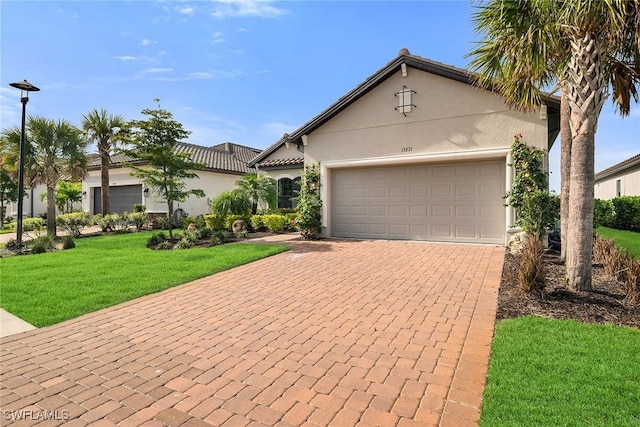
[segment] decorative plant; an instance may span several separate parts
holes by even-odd
[[[314,239],[319,237],[322,223],[322,201],[320,195],[320,174],[319,165],[313,165],[305,168],[303,174],[301,184],[301,188],[298,197],[296,224],[298,229],[304,239]]]
[[[514,180],[511,189],[504,197],[508,200],[506,205],[514,208],[516,212],[516,220],[514,225],[520,226],[529,234],[542,234],[546,228],[553,227],[559,216],[559,200],[557,196],[548,192],[548,182],[547,175],[543,170],[544,151],[527,146],[521,140],[523,135],[517,134],[511,147],[512,165],[515,169]]]

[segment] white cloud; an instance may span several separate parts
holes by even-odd
[[[148,39],[143,39],[140,43],[141,46],[148,46],[153,44],[157,44],[157,42],[156,41],[152,41]]]
[[[287,13],[287,10],[272,5],[273,1],[269,0],[214,0],[213,3],[214,10],[211,15],[217,18],[236,17],[250,17],[275,18],[283,15]]]
[[[128,55],[124,55],[122,56],[114,56],[114,59],[117,59],[123,61],[136,61],[140,58]]]
[[[195,12],[195,10],[193,7],[189,6],[184,6],[176,8],[177,12],[183,15],[193,16]]]
[[[144,74],[151,74],[168,73],[173,71],[173,68],[149,68],[141,72]]]
[[[213,34],[213,42],[216,43],[222,43],[226,41],[223,36],[223,33],[219,32],[217,32]]]

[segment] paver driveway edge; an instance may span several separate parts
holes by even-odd
[[[450,388],[440,422],[440,426],[447,427],[477,426],[480,417],[482,398],[487,374],[491,348],[495,326],[498,294],[504,261],[504,248],[500,248],[501,252],[494,252],[485,275],[466,339],[453,381]]]
[[[494,326],[497,297],[505,249],[491,246],[440,244],[399,241],[327,241],[290,243],[292,250],[52,326],[1,339],[0,392],[3,425],[12,425],[11,417],[21,410],[66,411],[72,419],[50,425],[113,425],[220,426],[243,425],[424,426],[477,425]],[[36,425],[23,419],[16,425]]]

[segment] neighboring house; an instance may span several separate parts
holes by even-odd
[[[622,196],[640,196],[640,154],[639,154],[595,174],[594,183],[594,198],[606,200]]]
[[[44,217],[47,211],[46,198],[47,189],[45,184],[35,186],[35,188],[25,188],[25,196],[23,200],[23,218],[28,217]],[[9,203],[7,207],[7,215],[16,218],[18,208],[17,203]]]
[[[198,178],[187,180],[187,188],[204,190],[206,197],[200,198],[191,196],[182,203],[175,203],[174,210],[182,209],[183,213],[194,216],[209,213],[211,201],[221,193],[235,188],[235,182],[243,175],[250,172],[256,172],[254,168],[248,167],[247,163],[261,151],[256,149],[227,142],[211,147],[206,147],[185,143],[177,143],[176,152],[191,154],[191,160],[196,162],[206,164],[204,168],[196,171]],[[123,165],[125,158],[121,155],[115,155],[111,157],[110,176],[110,210],[115,213],[132,212],[135,204],[142,204],[146,206],[146,212],[153,213],[167,213],[166,202],[145,188],[139,179],[130,174],[131,169]],[[100,158],[96,155],[91,160],[87,175],[83,183],[83,210],[92,214],[101,213],[101,200],[100,196],[101,182]]]
[[[320,164],[323,206],[323,235],[335,237],[397,239],[504,244],[508,237],[509,225],[513,223],[513,209],[504,207],[504,195],[514,179],[510,165],[510,147],[516,134],[523,134],[523,142],[548,152],[559,133],[559,97],[546,98],[542,107],[534,112],[523,112],[510,109],[499,95],[473,87],[471,72],[410,54],[408,50],[402,49],[397,57],[294,132],[285,135],[248,163],[279,181],[279,187],[289,191],[289,180],[299,177],[304,165]]]

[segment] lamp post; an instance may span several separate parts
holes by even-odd
[[[23,213],[24,191],[24,180],[25,132],[26,109],[26,105],[29,99],[27,94],[32,91],[39,91],[40,89],[25,80],[21,82],[10,83],[10,86],[17,88],[21,90],[22,116],[19,155],[18,188],[17,236],[17,245],[22,246]]]

